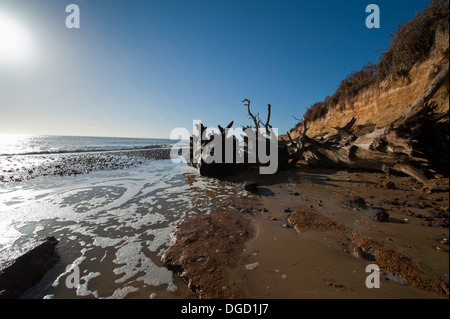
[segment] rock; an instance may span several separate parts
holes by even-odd
[[[23,254],[13,260],[8,261],[1,265],[0,280],[0,299],[6,298],[9,299],[17,298],[27,290],[39,282],[39,281],[47,271],[51,268],[58,258],[57,252],[55,248],[59,241],[54,237],[48,237],[30,245]]]
[[[448,249],[444,247],[436,246],[435,248],[440,251],[447,252],[448,254],[449,250]]]
[[[389,180],[382,182],[378,184],[378,187],[382,188],[387,189],[393,190],[396,189],[396,184],[391,181],[387,181]]]
[[[444,208],[436,208],[430,211],[432,216],[435,218],[439,219],[443,219],[447,221],[449,220],[448,207]]]
[[[376,221],[379,222],[387,222],[389,219],[389,215],[385,209],[380,207],[375,207],[374,209],[373,207],[370,217],[371,219]]]
[[[431,223],[432,226],[437,227],[449,227],[448,223],[449,222],[443,219],[436,219],[438,220],[433,220]]]
[[[259,262],[255,262],[255,263],[245,265],[245,267],[246,269],[251,271],[261,266]]]
[[[290,208],[286,208],[281,211],[284,213],[292,213],[292,210]]]
[[[408,216],[409,216],[413,217],[417,215],[413,212],[409,210],[408,210],[404,213]]]
[[[361,247],[354,247],[354,255],[362,259],[365,259],[365,254]]]
[[[244,189],[247,191],[252,192],[256,192],[259,185],[259,183],[254,181],[247,181],[245,182],[244,183]]]
[[[361,247],[357,246],[355,246],[352,254],[357,257],[365,260],[372,261],[376,261],[376,259],[374,255],[368,251],[364,251]]]
[[[415,203],[414,206],[415,208],[426,209],[424,208],[429,208],[432,206],[427,203],[423,201],[419,203]]]
[[[345,201],[344,204],[345,206],[357,209],[362,209],[366,207],[366,203],[364,199],[358,196],[348,196]]]

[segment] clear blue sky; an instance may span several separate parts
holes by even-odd
[[[296,124],[292,116],[301,117],[309,106],[334,93],[339,84],[351,71],[358,70],[368,61],[376,62],[390,40],[389,34],[397,29],[397,24],[413,19],[416,10],[422,11],[429,1],[421,0],[388,1],[384,0],[313,1],[259,0],[215,1],[127,0],[0,0],[0,17],[6,17],[21,27],[27,35],[22,51],[30,52],[23,58],[0,61],[0,133],[144,137],[168,137],[174,127],[185,127],[192,131],[192,120],[201,120],[207,126],[225,125],[234,119],[237,126],[250,124],[242,99],[251,99],[254,112],[265,118],[267,103],[272,104],[272,125],[284,133]],[[65,7],[71,3],[79,4],[81,14],[81,29],[67,29]],[[378,4],[381,12],[381,29],[367,29],[365,7],[371,3]]]

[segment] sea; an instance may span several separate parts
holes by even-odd
[[[142,138],[126,138],[104,137],[72,136],[51,136],[31,135],[9,134],[0,134],[0,156],[53,154],[70,153],[98,152],[136,150],[142,150],[156,148],[162,148],[169,147],[178,142],[178,141],[166,139]]]
[[[196,214],[209,214],[217,207],[231,205],[230,198],[245,196],[247,192],[234,183],[199,176],[196,170],[183,163],[170,160],[124,155],[128,151],[156,150],[169,148],[179,141],[162,139],[12,135],[0,135],[0,266],[12,260],[23,253],[31,243],[52,235],[59,241],[57,248],[59,259],[39,283],[23,294],[23,298],[51,299],[70,298],[185,298],[189,295],[185,283],[175,274],[162,264],[161,257],[170,244],[177,225],[183,218]],[[79,282],[73,281],[75,269],[79,271]]]

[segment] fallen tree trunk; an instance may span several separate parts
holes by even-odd
[[[358,137],[350,132],[357,119],[353,118],[343,127],[334,127],[338,134],[330,134],[320,139],[309,138],[306,134],[307,130],[306,122],[303,122],[303,131],[295,142],[288,133],[289,138],[291,142],[289,146],[290,152],[294,154],[290,165],[293,166],[302,159],[313,166],[351,168],[371,170],[394,171],[403,173],[413,177],[424,185],[435,172],[430,164],[430,159],[433,155],[427,156],[426,148],[428,141],[424,140],[424,130],[429,130],[427,138],[429,140],[437,123],[448,117],[448,111],[440,114],[435,114],[436,104],[428,102],[449,77],[449,65],[447,64],[429,84],[423,93],[410,105],[402,116],[384,128],[375,128],[371,131]],[[447,119],[446,124],[447,129],[443,141],[448,144],[448,123]],[[442,150],[433,150],[444,153],[449,148],[447,144]],[[448,167],[448,155],[441,157],[446,159]],[[443,132],[434,131],[437,136]],[[436,135],[433,139],[439,139]]]

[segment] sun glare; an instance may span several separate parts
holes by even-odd
[[[0,63],[10,63],[23,61],[30,56],[31,50],[31,40],[27,31],[22,25],[13,19],[1,13],[0,14]]]

